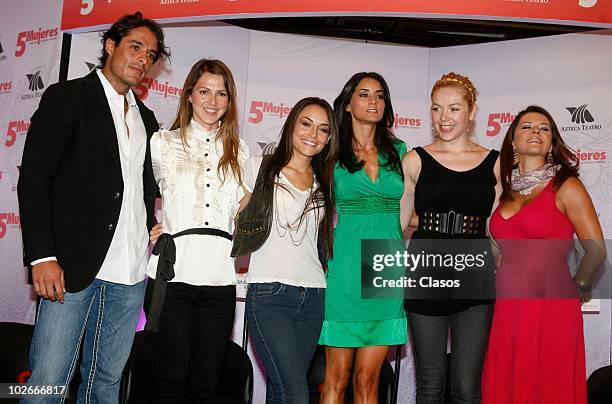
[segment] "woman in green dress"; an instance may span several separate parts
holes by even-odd
[[[321,403],[343,403],[345,390],[354,364],[353,379],[353,394],[356,403],[377,403],[379,374],[390,345],[403,344],[407,341],[407,328],[401,292],[399,298],[362,298],[361,261],[361,239],[402,240],[402,227],[406,223],[400,223],[400,203],[404,190],[401,161],[407,146],[394,136],[391,130],[394,118],[388,86],[382,76],[376,73],[360,72],[350,78],[334,102],[334,110],[338,123],[340,137],[339,158],[334,171],[334,193],[337,205],[338,219],[334,235],[334,256],[329,262],[324,322],[319,343],[326,346],[326,371]]]

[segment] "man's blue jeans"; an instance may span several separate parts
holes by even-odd
[[[273,283],[252,283],[248,287],[246,308],[249,330],[258,355],[264,364],[268,379],[266,398],[266,403],[283,404],[306,404],[310,401],[306,375],[320,336],[324,313],[325,288],[303,288],[275,282]]]
[[[122,372],[130,352],[145,291],[145,280],[133,286],[123,285],[95,279],[86,289],[75,293],[66,293],[64,303],[42,300],[39,309],[30,351],[30,359],[32,374],[28,381],[28,385],[36,386],[63,385],[65,394],[74,373],[82,343],[82,363],[80,369],[82,380],[78,394],[78,403],[117,403]],[[24,397],[20,403],[59,403],[64,401],[65,397],[54,396]]]

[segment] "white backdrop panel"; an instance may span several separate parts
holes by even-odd
[[[27,283],[27,271],[23,266],[22,245],[16,188],[25,140],[31,116],[38,106],[42,94],[47,87],[58,80],[62,37],[60,27],[62,0],[3,0],[0,15],[0,278],[0,322],[34,323],[35,301],[32,289]]]
[[[331,104],[351,75],[360,71],[374,71],[382,74],[388,83],[397,120],[396,135],[409,143],[420,132],[427,107],[423,102],[427,80],[428,49],[364,43],[290,35],[256,32],[252,32],[245,122],[243,136],[249,144],[253,153],[261,154],[263,145],[276,142],[288,111],[299,99],[308,96],[317,96],[325,99]]]

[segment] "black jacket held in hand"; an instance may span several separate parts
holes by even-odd
[[[25,145],[18,184],[18,194],[24,249],[24,264],[30,266],[31,261],[55,255],[64,271],[65,285],[68,292],[77,292],[88,286],[98,273],[107,253],[118,221],[124,189],[117,136],[109,105],[97,73],[93,71],[85,77],[52,85],[43,94],[38,108],[32,117]],[[143,173],[144,201],[147,212],[147,225],[150,229],[155,221],[153,212],[157,189],[152,170],[149,140],[158,127],[154,113],[137,100],[137,104],[147,133],[147,144]]]
[[[269,236],[273,222],[274,187],[266,187],[265,177],[268,172],[268,168],[272,155],[263,156],[261,164],[250,200],[245,209],[239,214],[231,253],[232,257],[247,255],[261,248]],[[317,245],[319,261],[324,269],[327,269],[327,252],[321,236],[322,232],[322,221],[318,233]]]

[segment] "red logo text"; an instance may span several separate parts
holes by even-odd
[[[17,57],[22,56],[25,52],[27,44],[40,44],[41,41],[45,41],[55,39],[59,36],[59,28],[54,28],[44,30],[40,28],[37,30],[31,30],[19,33],[17,39],[15,55]]]
[[[278,104],[274,104],[273,102],[256,101],[252,101],[249,111],[249,116],[248,121],[255,124],[259,123],[263,120],[264,114],[271,116],[275,116],[281,119],[286,117],[293,108],[282,103]]]
[[[5,143],[5,147],[10,147],[14,144],[16,139],[18,135],[26,133],[29,130],[30,122],[22,120],[17,121],[9,121],[7,131]]]
[[[12,82],[8,81],[10,82],[0,82],[0,92],[6,92],[11,90],[12,88]]]
[[[504,113],[495,113],[489,114],[488,118],[486,136],[492,137],[497,136],[501,132],[502,126],[506,127],[510,125],[514,119],[516,115],[512,115],[509,111]]]
[[[141,101],[147,99],[150,91],[163,96],[164,98],[171,97],[179,98],[182,93],[182,88],[173,86],[166,81],[162,83],[155,79],[149,77],[145,77],[140,84],[134,87],[134,91]]]
[[[421,127],[421,119],[419,118],[413,118],[400,116],[399,114],[395,114],[394,125],[395,128],[401,127],[404,128],[406,127],[417,128]]]
[[[15,227],[19,227],[20,223],[20,218],[18,214],[13,212],[8,213],[0,213],[0,239],[4,237],[6,233],[8,226]]]
[[[582,162],[595,161],[603,161],[607,159],[606,151],[598,151],[594,152],[590,151],[586,152],[579,149],[577,149],[575,153],[576,158],[580,161]]]

